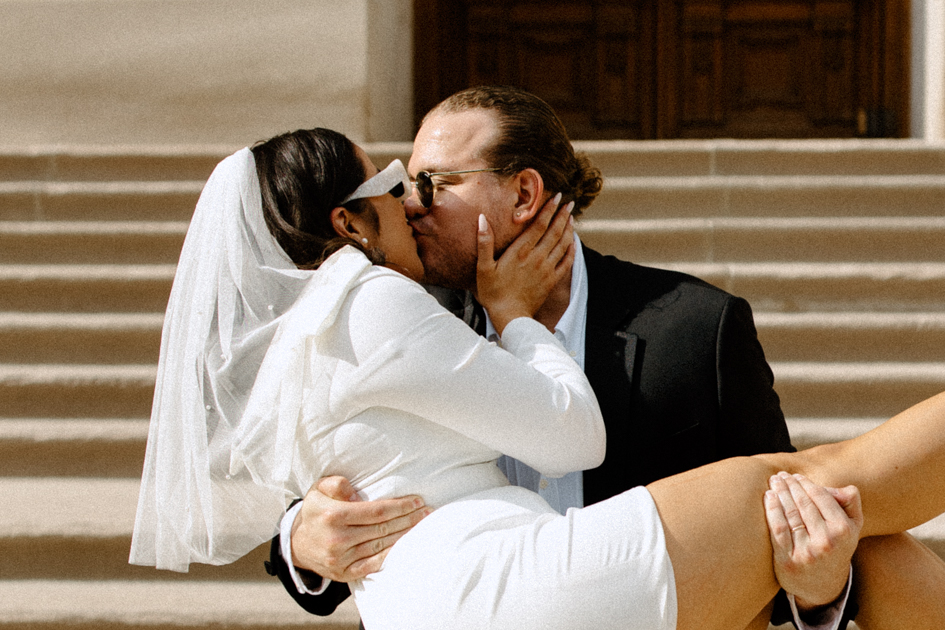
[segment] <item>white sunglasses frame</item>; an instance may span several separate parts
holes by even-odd
[[[412,184],[406,169],[400,159],[395,159],[385,168],[372,177],[365,181],[352,193],[342,200],[339,205],[343,205],[353,200],[380,196],[388,193],[399,184],[403,185],[403,194],[395,199],[400,200],[406,199],[412,193]]]

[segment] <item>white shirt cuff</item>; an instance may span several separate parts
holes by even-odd
[[[818,613],[817,625],[810,625],[802,621],[800,614],[797,607],[794,595],[788,593],[787,595],[795,622],[797,626],[798,630],[837,630],[842,618],[842,613],[846,606],[851,589],[853,573],[851,564],[850,571],[845,589],[841,595],[833,604]]]
[[[292,562],[291,541],[292,526],[296,516],[302,507],[304,502],[300,501],[287,511],[281,522],[280,531],[280,550],[296,588],[299,593],[313,595],[322,595],[332,581],[322,576],[320,586],[315,589],[310,588],[305,582]]]

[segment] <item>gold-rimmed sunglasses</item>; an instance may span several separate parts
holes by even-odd
[[[483,172],[493,172],[501,170],[500,168],[488,168],[484,169],[479,169],[444,172],[436,172],[422,171],[418,172],[415,180],[413,183],[418,192],[418,197],[421,204],[424,208],[430,208],[433,202],[435,186],[432,180],[432,176],[443,176]]]

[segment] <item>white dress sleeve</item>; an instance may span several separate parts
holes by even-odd
[[[602,462],[605,451],[605,429],[597,401],[582,370],[547,329],[534,320],[520,317],[506,326],[500,347],[485,340],[434,301],[420,286],[390,271],[373,274],[348,297],[344,315],[358,368],[337,377],[334,385],[351,394],[352,414],[371,406],[391,407],[440,424],[497,451],[513,457],[552,477],[597,466]]]

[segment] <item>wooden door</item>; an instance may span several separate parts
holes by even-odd
[[[908,127],[905,36],[907,29],[905,0],[676,0],[592,0],[415,0],[415,100],[418,119],[439,100],[464,87],[480,84],[512,84],[528,89],[548,101],[561,116],[573,138],[842,137],[904,135]]]

